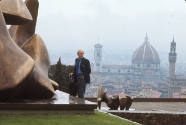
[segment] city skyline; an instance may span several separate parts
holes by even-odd
[[[141,46],[144,42],[145,41],[141,42],[141,45],[137,46],[139,47],[136,47],[134,51],[130,53],[124,53],[126,54],[122,55],[122,57],[120,53],[114,53],[111,55],[108,52],[104,51],[105,47],[104,49],[105,46],[103,45],[103,63],[106,64],[121,64],[119,65],[124,64],[122,65],[130,64],[132,59],[132,56],[136,49]],[[73,55],[74,57],[71,58],[71,60],[75,60],[73,59],[76,58],[76,53],[68,53],[63,59],[63,55],[62,57],[58,52],[57,56],[53,57],[52,58],[52,63],[56,63],[56,62],[60,56],[62,58],[64,65],[65,57],[67,60],[67,56]],[[168,57],[169,51],[164,53],[158,52],[158,53],[160,57],[161,64],[167,64],[168,62]],[[93,45],[90,50],[87,51],[92,55],[88,55],[86,51],[85,53],[85,57],[91,58],[90,59],[92,63],[94,59],[93,58],[94,52]],[[178,57],[178,62],[179,63],[186,63],[184,60],[184,62],[180,61],[180,60]],[[109,60],[108,62],[108,58],[109,56],[114,56]],[[70,63],[66,63],[68,65],[69,65],[73,64],[69,62]],[[172,41],[169,43],[169,47],[170,45]],[[100,44],[98,41],[96,44]],[[173,41],[174,37],[174,35],[172,38]],[[115,59],[115,61],[111,61],[114,59]],[[180,57],[179,54],[178,55],[179,58]],[[155,48],[155,49],[159,50],[156,48]],[[122,51],[125,52],[125,50]]]
[[[105,62],[118,63],[130,63],[131,57],[136,48],[143,43],[145,33],[148,32],[149,38],[152,45],[156,48],[159,53],[162,63],[168,63],[168,58],[169,46],[173,36],[174,36],[177,43],[178,63],[182,62],[186,62],[185,57],[186,55],[183,53],[186,39],[184,32],[186,32],[186,9],[186,5],[184,0],[140,0],[142,1],[134,0],[79,0],[75,1],[71,0],[61,0],[47,1],[41,0],[37,30],[45,39],[44,40],[51,56],[52,63],[55,63],[60,55],[64,64],[73,64],[76,56],[76,51],[81,48],[85,50],[87,58],[93,59],[93,48],[94,44],[99,43],[104,46],[103,52],[105,55]],[[113,59],[106,60],[109,56]],[[47,9],[51,10],[46,13]],[[53,6],[56,6],[54,10]]]

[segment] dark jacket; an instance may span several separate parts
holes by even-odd
[[[81,63],[80,68],[83,73],[84,77],[86,83],[90,83],[90,77],[91,69],[89,60],[85,58],[82,58],[82,59]],[[76,83],[77,81],[77,74],[76,73],[77,69],[77,65],[78,57],[75,61],[74,75],[74,79]]]

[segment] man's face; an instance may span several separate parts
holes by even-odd
[[[85,57],[84,56],[84,51],[79,51],[78,53],[78,57],[81,58]]]

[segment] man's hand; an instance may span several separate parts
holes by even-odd
[[[69,76],[72,77],[74,73],[70,72],[72,73],[69,73]]]

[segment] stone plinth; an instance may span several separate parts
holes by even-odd
[[[56,95],[51,99],[49,100],[24,100],[20,102],[15,100],[10,102],[0,102],[0,114],[34,114],[48,114],[55,113],[53,114],[64,113],[93,113],[94,109],[98,108],[97,107],[97,104],[95,103],[74,97],[70,96],[70,95],[60,91],[56,91]]]

